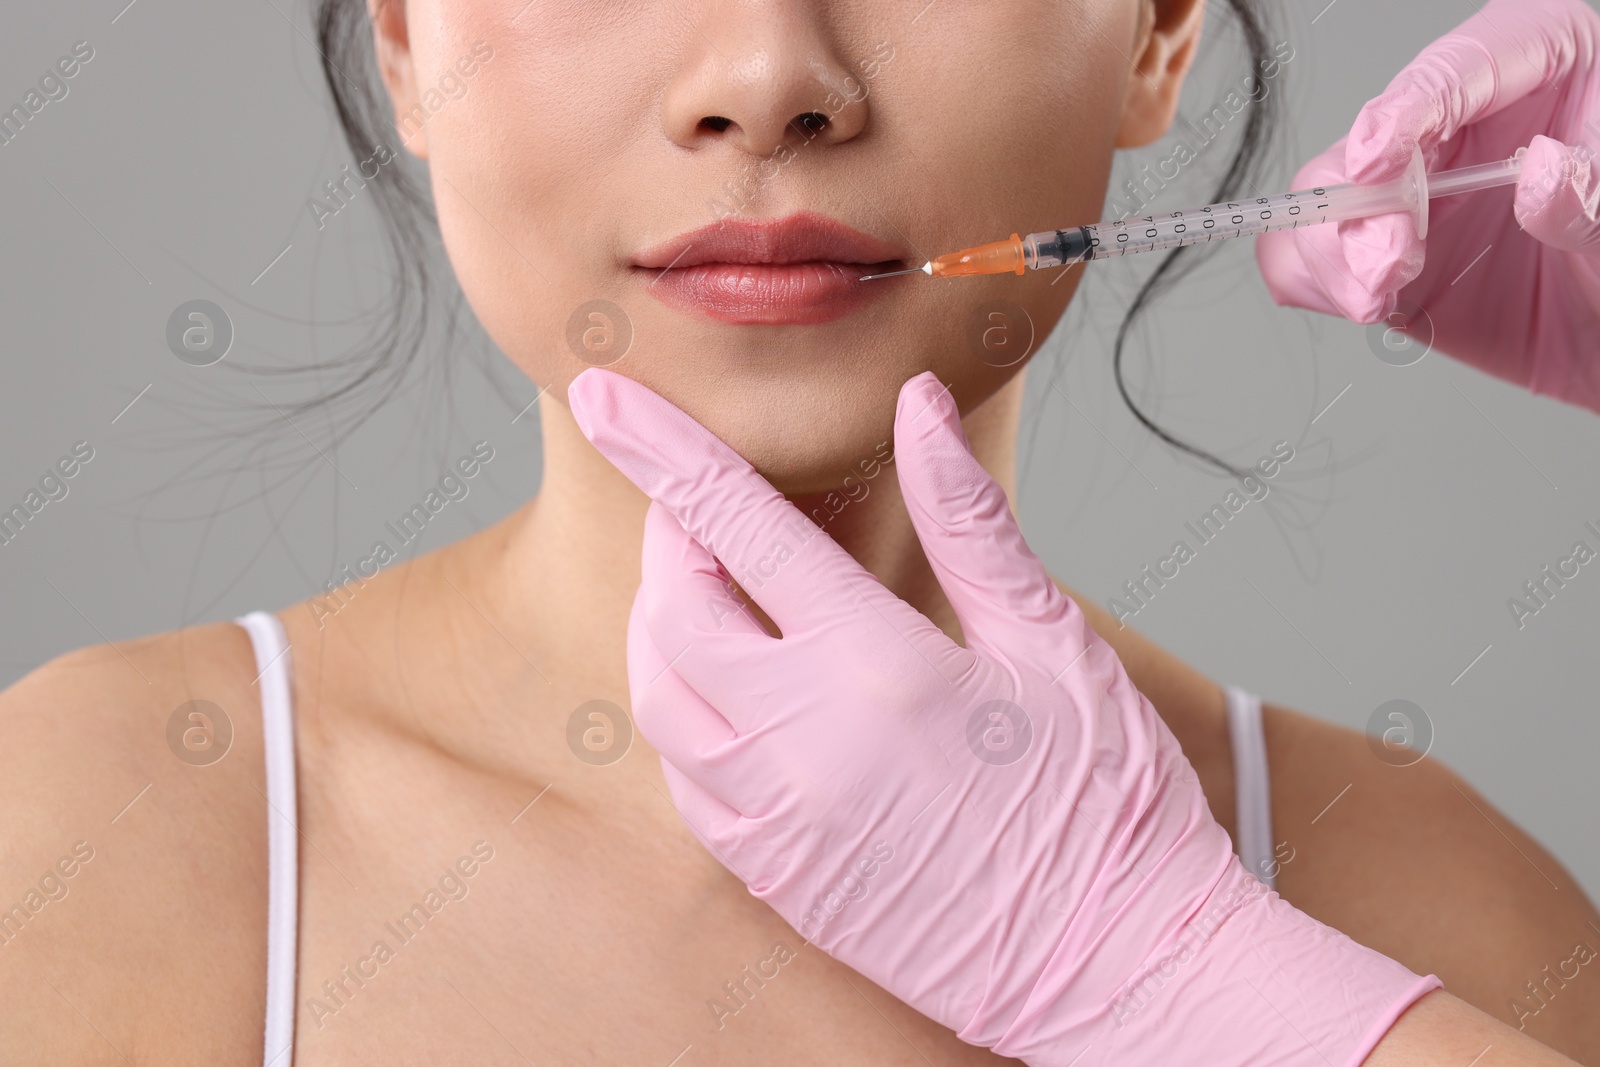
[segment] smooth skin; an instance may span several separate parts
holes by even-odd
[[[429,162],[447,248],[468,298],[503,351],[540,384],[545,473],[539,495],[502,521],[353,588],[332,615],[321,597],[280,608],[292,646],[301,836],[297,1064],[417,1063],[958,1064],[997,1063],[804,943],[696,842],[669,801],[656,756],[642,740],[610,767],[580,763],[566,741],[572,711],[593,698],[628,705],[624,640],[647,500],[585,441],[560,399],[582,366],[560,339],[572,308],[600,295],[633,317],[639,347],[616,366],[683,407],[809,510],[887,439],[899,383],[926,368],[953,385],[973,448],[1013,498],[1023,372],[988,368],[964,349],[965,319],[999,287],[904,291],[836,324],[806,329],[734,328],[687,319],[644,296],[625,263],[628,252],[706,221],[702,202],[763,152],[886,35],[897,58],[747,209],[769,218],[810,206],[882,236],[940,249],[1020,219],[1094,217],[1115,147],[1149,143],[1167,126],[1201,26],[1198,0],[954,3],[907,2],[620,5],[598,18],[591,3],[423,0],[379,12],[379,56],[399,112],[477,40],[492,41],[496,56],[408,147]],[[264,1005],[267,817],[256,666],[244,630],[225,622],[65,653],[0,694],[0,809],[6,814],[0,902],[15,901],[80,840],[95,853],[0,952],[0,1063],[248,1063],[260,1057]],[[1448,987],[1413,1006],[1367,1062],[1469,1064],[1566,1062],[1533,1041],[1600,1064],[1600,981],[1581,971],[1515,1034],[1510,1000],[1583,941],[1600,946],[1600,916],[1557,861],[1436,760],[1396,769],[1375,759],[1363,736],[1269,704],[1266,715],[1275,835],[1287,847],[1278,885],[1286,900]],[[1223,827],[1233,831],[1233,771],[1219,687],[1068,589],[1181,742]],[[888,472],[826,528],[892,590],[958,636]],[[208,768],[179,762],[165,742],[172,709],[193,698],[221,705],[236,731],[229,754]],[[494,854],[408,943],[385,931],[481,840]],[[1044,330],[1056,321],[1076,280],[1003,279]],[[781,943],[795,954],[718,1025],[708,1006]],[[1120,43],[1035,80],[1012,57],[1074,55],[1093,32]],[[994,143],[1021,154],[1015,175],[994,176],[975,161]],[[394,954],[360,985],[348,978],[382,937]],[[733,120],[721,133],[698,125],[706,114]],[[951,161],[956,172],[931,178],[928,161]]]

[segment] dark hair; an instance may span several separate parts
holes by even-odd
[[[437,221],[427,187],[409,167],[390,164],[369,180],[398,273],[387,299],[372,313],[379,321],[364,351],[369,362],[332,392],[302,402],[294,409],[300,411],[353,398],[368,380],[379,379],[388,388],[353,421],[355,428],[393,395],[419,354],[426,333],[429,298],[433,288],[426,264],[432,234],[437,234]],[[365,158],[378,144],[387,144],[387,133],[392,127],[392,106],[376,75],[371,23],[365,0],[317,0],[315,19],[322,69],[347,143],[357,158]],[[1139,422],[1165,442],[1238,478],[1247,472],[1175,436],[1156,424],[1130,395],[1123,369],[1128,334],[1140,313],[1216,250],[1210,244],[1172,249],[1138,289],[1119,326],[1113,348],[1113,371],[1121,398]],[[1266,93],[1251,105],[1236,147],[1208,202],[1233,200],[1251,181],[1277,124],[1278,93]],[[1223,0],[1241,31],[1253,72],[1264,69],[1271,59],[1264,0]],[[453,332],[460,309],[459,290],[452,301],[446,329]],[[378,0],[380,7],[397,0]],[[349,356],[336,365],[350,365]]]
[[[1124,355],[1127,336],[1139,313],[1191,272],[1221,246],[1209,243],[1179,247],[1169,252],[1139,288],[1119,325],[1113,348],[1113,372],[1121,399],[1140,423],[1164,441],[1238,478],[1250,472],[1228,463],[1206,451],[1176,437],[1155,423],[1130,396],[1124,374]],[[1252,179],[1276,128],[1280,105],[1278,93],[1270,92],[1253,101],[1237,145],[1227,167],[1206,202],[1215,203],[1234,200],[1246,185],[1259,194]],[[1270,64],[1270,42],[1265,11],[1256,0],[1225,0],[1239,27],[1250,59],[1250,70],[1257,75]]]
[[[1218,250],[1222,246],[1209,242],[1175,248],[1165,254],[1137,289],[1118,326],[1112,347],[1112,369],[1119,395],[1135,418],[1162,441],[1233,477],[1244,478],[1252,470],[1234,465],[1176,436],[1157,424],[1131,395],[1124,370],[1128,337],[1140,314]],[[1259,97],[1250,92],[1251,103],[1234,151],[1205,203],[1216,203],[1236,200],[1247,186],[1253,195],[1261,195],[1255,180],[1278,124],[1281,104],[1276,93],[1264,91]],[[1261,0],[1223,0],[1240,30],[1253,77],[1258,82],[1274,75],[1262,73],[1278,65],[1272,58],[1267,9]]]

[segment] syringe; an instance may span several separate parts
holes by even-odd
[[[1373,185],[1350,183],[1219,203],[1195,209],[1176,210],[1018,236],[939,256],[921,267],[862,277],[862,281],[918,273],[942,277],[1005,273],[1053,267],[1354,218],[1401,212],[1411,213],[1419,239],[1427,236],[1429,199],[1510,184],[1518,181],[1526,149],[1519,148],[1513,156],[1500,161],[1426,174],[1420,150],[1415,150],[1406,172],[1400,178]]]

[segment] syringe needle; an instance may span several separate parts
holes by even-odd
[[[867,276],[858,278],[859,281],[873,280],[898,276],[913,273],[924,273],[931,274],[931,263],[921,267]]]

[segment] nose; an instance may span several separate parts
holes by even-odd
[[[829,5],[803,0],[711,4],[716,17],[696,17],[696,27],[684,31],[683,57],[667,90],[662,119],[667,136],[682,147],[699,148],[724,140],[756,158],[772,156],[786,141],[833,145],[854,138],[865,127],[868,107],[864,83],[852,75],[823,18]]]

